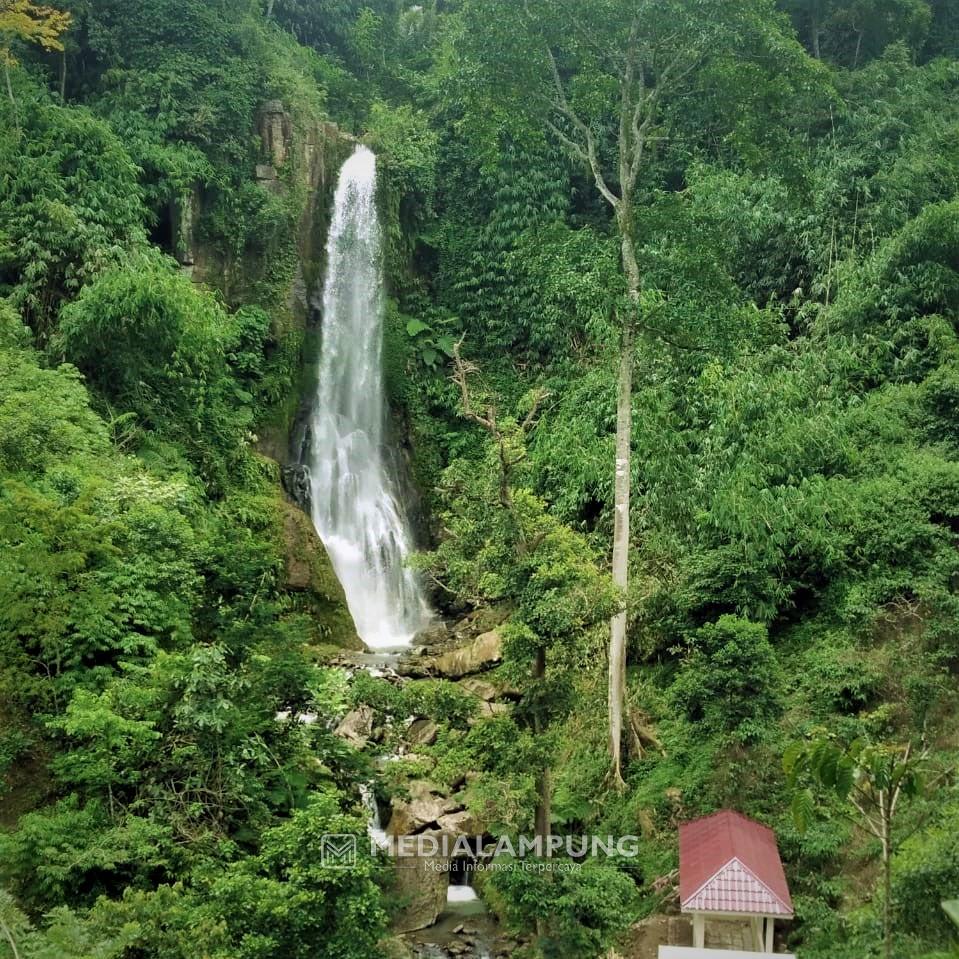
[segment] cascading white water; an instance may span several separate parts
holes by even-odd
[[[367,831],[373,847],[387,851],[390,847],[390,840],[382,826],[379,810],[373,789],[372,784],[360,784],[359,790],[362,803],[367,813]]]
[[[327,249],[327,277],[324,291],[322,342],[317,395],[311,422],[310,463],[313,522],[329,553],[360,636],[370,649],[406,646],[431,617],[416,575],[406,564],[412,547],[409,529],[384,457],[383,438],[385,419],[382,368],[382,329],[384,302],[380,228],[376,206],[376,160],[373,152],[360,145],[340,171]]]

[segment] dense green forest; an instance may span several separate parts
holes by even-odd
[[[943,959],[959,949],[941,900],[959,898],[959,8],[955,0],[144,0],[0,1],[0,959],[358,959],[415,956],[393,921],[407,905],[390,869],[365,851],[352,869],[330,868],[320,854],[324,834],[366,836],[361,784],[372,783],[383,806],[428,780],[493,838],[528,833],[639,835],[639,857],[590,859],[580,869],[491,871],[479,890],[517,956],[646,958],[638,932],[676,908],[677,824],[729,806],[775,828],[797,912],[781,942],[802,959]],[[392,424],[420,540],[416,563],[442,619],[494,625],[503,650],[482,681],[426,673],[403,683],[337,666],[359,646],[329,560],[282,484],[311,387],[332,183],[357,139],[377,152],[387,294],[383,357]],[[431,735],[387,765],[409,716],[431,724]],[[359,709],[370,729],[351,740],[336,724]]]

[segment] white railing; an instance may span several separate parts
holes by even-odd
[[[757,952],[736,950],[699,948],[661,945],[659,949],[659,959],[769,959],[774,956],[778,959],[796,959],[792,954]]]

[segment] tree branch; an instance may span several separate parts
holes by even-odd
[[[581,147],[576,153],[578,159],[585,152],[585,157],[593,174],[597,188],[614,210],[618,209],[620,198],[616,196],[607,184],[598,155],[594,136],[590,127],[571,106],[566,95],[555,57],[547,44],[545,50],[550,67],[556,98],[553,102],[555,109],[567,118],[579,132],[585,141],[585,151]]]

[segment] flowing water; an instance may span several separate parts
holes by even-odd
[[[388,850],[391,842],[382,826],[379,810],[373,788],[371,784],[361,784],[359,788],[360,796],[367,813],[367,832],[373,846],[382,850]]]
[[[376,157],[360,145],[340,171],[327,249],[327,275],[323,298],[323,330],[317,394],[311,421],[310,466],[313,522],[329,553],[361,639],[373,650],[405,646],[428,622],[431,615],[415,573],[406,565],[412,548],[410,532],[384,453],[385,408],[382,369],[382,336],[384,296],[380,226],[376,206]]]
[[[376,207],[376,158],[361,145],[341,169],[327,249],[328,262],[323,301],[323,328],[317,392],[310,424],[309,465],[313,522],[329,553],[361,639],[383,659],[366,666],[373,673],[389,668],[391,650],[408,644],[429,622],[432,616],[416,576],[407,563],[413,544],[384,448],[385,408],[382,371],[382,336],[384,293],[380,228]],[[489,959],[496,928],[471,885],[451,885],[447,907],[436,926],[417,935],[416,945],[421,956]],[[371,784],[359,787],[368,816],[368,833],[376,847],[388,846]]]

